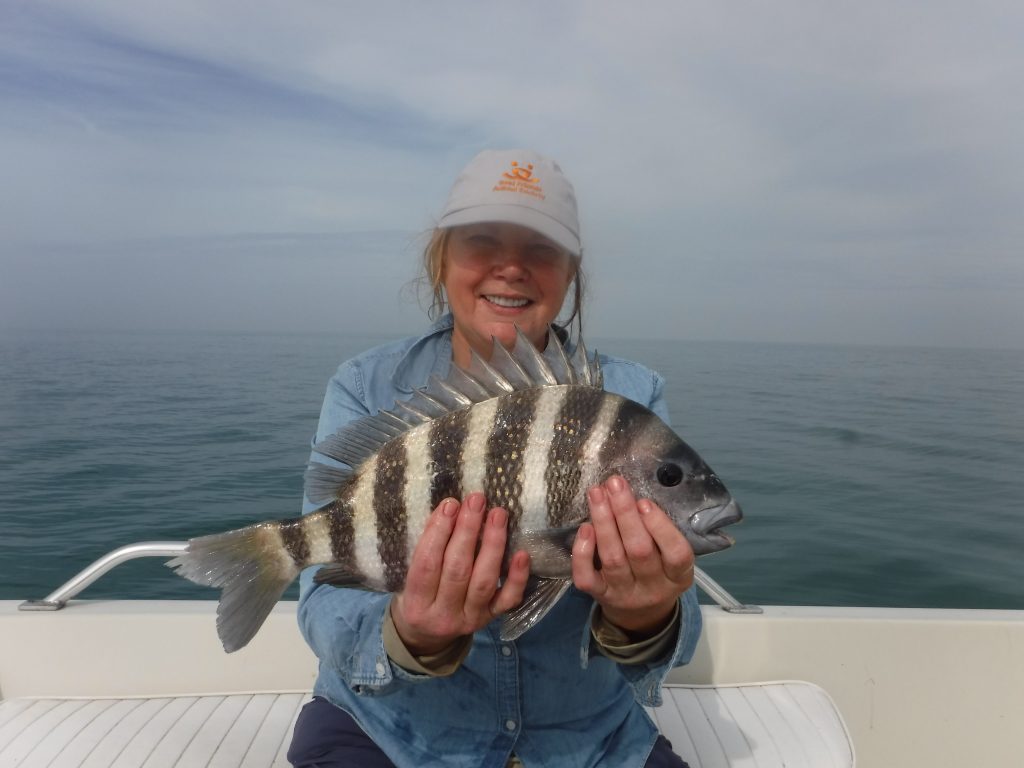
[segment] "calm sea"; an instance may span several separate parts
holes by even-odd
[[[1008,351],[597,340],[592,346],[650,364],[666,376],[674,426],[722,477],[746,511],[734,549],[701,559],[701,565],[741,600],[756,603],[1024,608],[1024,351]],[[117,546],[143,540],[176,540],[299,512],[302,476],[325,385],[339,361],[383,339],[334,335],[5,331],[0,334],[0,599],[42,597],[94,559]],[[83,593],[83,597],[214,598],[216,593],[186,583],[154,560],[127,564]]]

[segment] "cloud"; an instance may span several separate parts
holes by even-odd
[[[419,233],[439,210],[453,175],[474,152],[486,146],[529,145],[556,157],[577,184],[597,311],[589,313],[596,332],[645,336],[652,325],[637,308],[659,307],[659,332],[686,336],[932,343],[970,344],[1019,345],[1024,327],[1007,298],[1022,285],[1020,202],[1024,197],[1024,160],[1017,148],[1024,101],[1012,98],[1024,73],[1023,12],[1013,3],[860,4],[836,7],[801,1],[743,8],[658,2],[529,2],[495,8],[473,3],[292,3],[91,1],[15,4],[0,31],[0,158],[12,182],[0,188],[0,223],[6,234],[0,264],[12,277],[0,286],[0,323],[40,323],[25,295],[40,258],[105,271],[102,254],[148,254],[147,266],[178,294],[161,300],[139,269],[121,269],[116,281],[165,309],[136,316],[127,302],[111,321],[217,325],[230,319],[204,291],[198,264],[222,263],[217,250],[242,241],[252,246],[265,281],[237,266],[212,280],[227,287],[230,274],[253,298],[263,324],[301,328],[302,319],[288,309],[320,289],[324,264],[288,253],[312,254],[327,240],[368,232]],[[345,265],[349,282],[389,296],[379,257]],[[415,310],[382,304],[340,321],[417,324]],[[172,262],[166,243],[199,242],[207,260]],[[380,234],[379,249],[399,248],[392,236]],[[401,253],[404,269],[415,269],[415,253]],[[89,283],[102,307],[104,280]],[[61,300],[70,321],[77,299]]]

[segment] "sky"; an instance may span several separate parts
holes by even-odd
[[[556,158],[577,189],[588,280],[586,335],[605,337],[1024,348],[1024,3],[1008,2],[680,2],[386,2],[207,0],[0,0],[0,328],[174,329],[411,334],[427,322],[415,289],[420,250],[458,170],[482,148],[529,147]]]

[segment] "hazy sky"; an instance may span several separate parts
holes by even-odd
[[[1024,347],[1024,3],[1008,2],[629,2],[263,2],[227,0],[0,0],[0,327],[55,327],[411,331],[423,325],[423,313],[404,285],[416,275],[420,234],[432,225],[456,171],[480,148],[528,146],[557,158],[577,187],[591,288],[587,335]]]

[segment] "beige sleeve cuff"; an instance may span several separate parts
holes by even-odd
[[[385,612],[382,630],[384,648],[391,661],[410,673],[436,677],[449,676],[457,670],[471,649],[473,636],[469,635],[460,638],[447,648],[438,653],[420,656],[413,655],[405,646],[395,627],[389,610]]]
[[[633,665],[655,662],[664,658],[674,649],[681,621],[681,611],[677,600],[673,614],[662,630],[652,637],[634,643],[625,631],[606,620],[599,608],[595,613],[591,632],[600,652],[607,657],[620,664]]]

